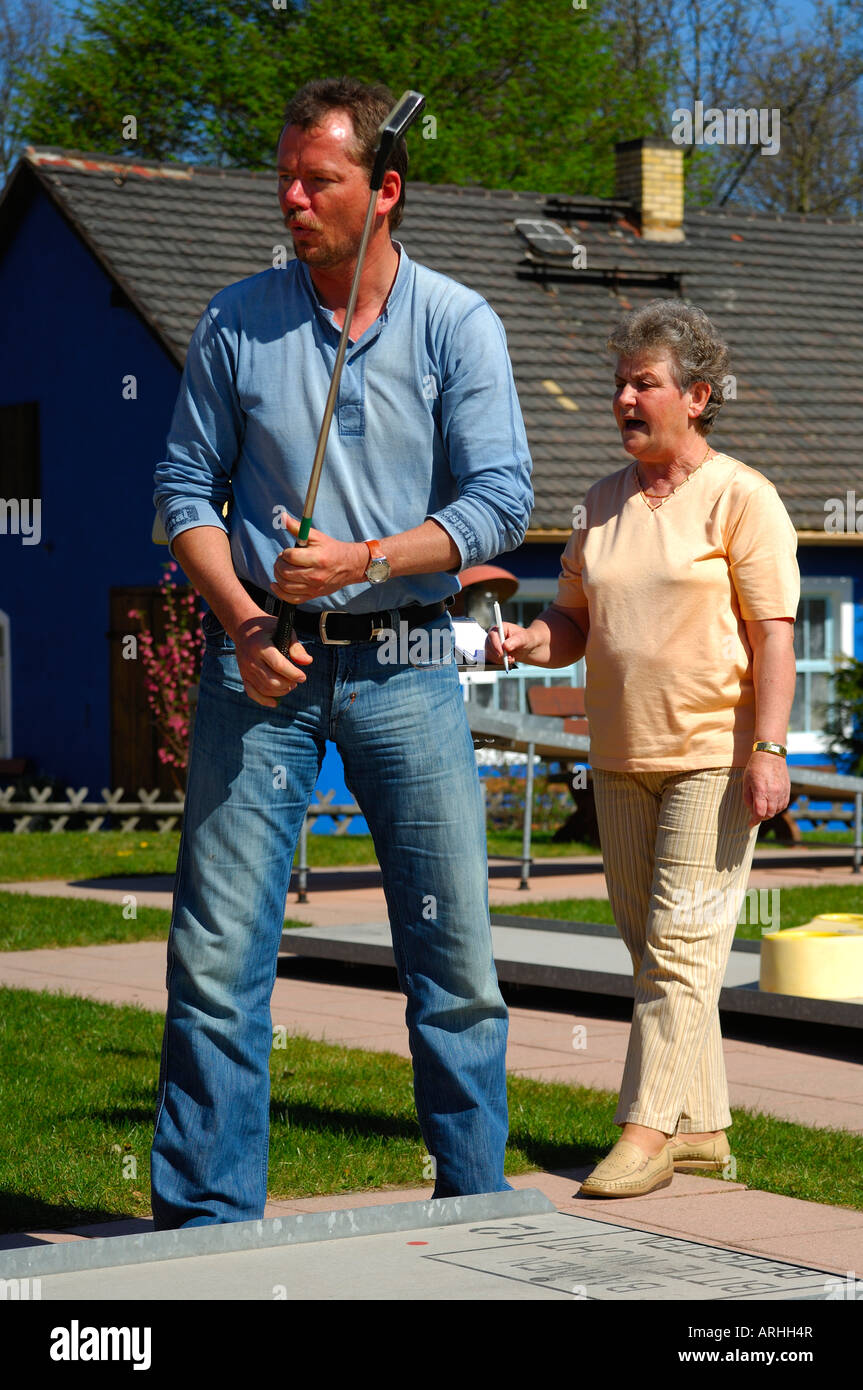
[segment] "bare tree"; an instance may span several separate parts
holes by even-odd
[[[723,202],[737,195],[739,186],[749,204],[774,211],[856,215],[863,211],[863,18],[858,7],[841,4],[820,7],[813,36],[798,36],[799,42],[776,47],[763,56],[751,80],[757,103],[770,102],[781,109],[781,149],[777,157],[757,158],[752,155],[726,189]]]
[[[19,102],[19,85],[22,75],[36,70],[48,49],[63,42],[72,29],[72,22],[57,6],[41,0],[0,0],[0,173],[4,182],[20,152],[22,143],[23,114]]]
[[[860,210],[863,187],[863,13],[859,0],[836,0],[816,4],[805,28],[779,0],[606,0],[601,13],[621,29],[621,65],[634,71],[652,60],[661,62],[667,83],[667,106],[656,105],[653,134],[671,135],[675,109],[755,110],[779,111],[780,147],[775,155],[762,155],[760,144],[717,143],[706,147],[693,143],[684,147],[689,205],[724,205],[733,202],[765,210],[856,214]]]
[[[714,107],[735,103],[748,76],[752,47],[763,41],[766,34],[779,34],[781,13],[775,0],[604,0],[601,13],[603,20],[615,26],[619,33],[619,54],[622,67],[630,71],[641,70],[649,61],[660,62],[667,80],[666,104],[657,107],[657,115],[666,135],[670,133],[672,108],[701,101]]]

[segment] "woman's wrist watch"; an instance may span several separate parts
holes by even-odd
[[[767,741],[756,741],[753,745],[752,752],[765,752],[774,754],[783,758],[787,757],[787,748],[780,744]]]
[[[365,541],[369,555],[369,563],[365,571],[365,578],[372,584],[382,583],[390,577],[390,565],[383,553],[380,542],[376,539]]]

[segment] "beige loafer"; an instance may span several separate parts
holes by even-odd
[[[669,1140],[668,1146],[675,1169],[692,1169],[696,1171],[722,1171],[726,1166],[731,1153],[730,1144],[724,1131],[719,1137],[697,1143],[690,1143],[685,1134],[675,1136]]]
[[[674,1166],[667,1142],[658,1155],[651,1157],[631,1141],[619,1140],[604,1160],[597,1165],[581,1186],[579,1193],[586,1196],[607,1197],[628,1197],[642,1195],[669,1185],[673,1178]]]

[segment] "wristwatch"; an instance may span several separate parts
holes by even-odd
[[[383,553],[380,542],[375,539],[365,541],[368,550],[370,559],[369,564],[365,571],[365,576],[371,584],[381,584],[390,577],[390,566]]]
[[[753,745],[753,751],[772,753],[783,758],[787,757],[787,747],[773,742],[765,741],[756,741]]]

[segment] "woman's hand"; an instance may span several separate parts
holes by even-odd
[[[496,627],[491,628],[487,635],[485,650],[486,665],[502,667],[504,651],[512,663],[520,659],[528,664],[540,664],[534,660],[535,653],[541,655],[542,635],[533,633],[534,623],[529,630],[509,622],[503,622],[504,644],[502,648],[499,634]]]
[[[762,751],[752,753],[745,770],[743,784],[743,799],[750,812],[750,827],[775,816],[786,808],[790,800],[790,778],[785,759],[777,755]]]
[[[787,744],[787,729],[795,689],[796,667],[793,643],[794,623],[792,618],[746,620],[746,635],[752,650],[752,666],[755,697],[755,739]],[[768,752],[752,752],[746,768],[743,787],[744,801],[750,811],[750,827],[770,818],[785,809],[790,799],[790,780],[785,758]]]
[[[589,623],[588,611],[564,609],[551,605],[526,628],[507,622],[503,623],[505,642],[502,650],[496,627],[489,631],[486,644],[486,663],[495,666],[503,666],[503,652],[513,660],[536,666],[555,668],[571,665],[584,655]]]

